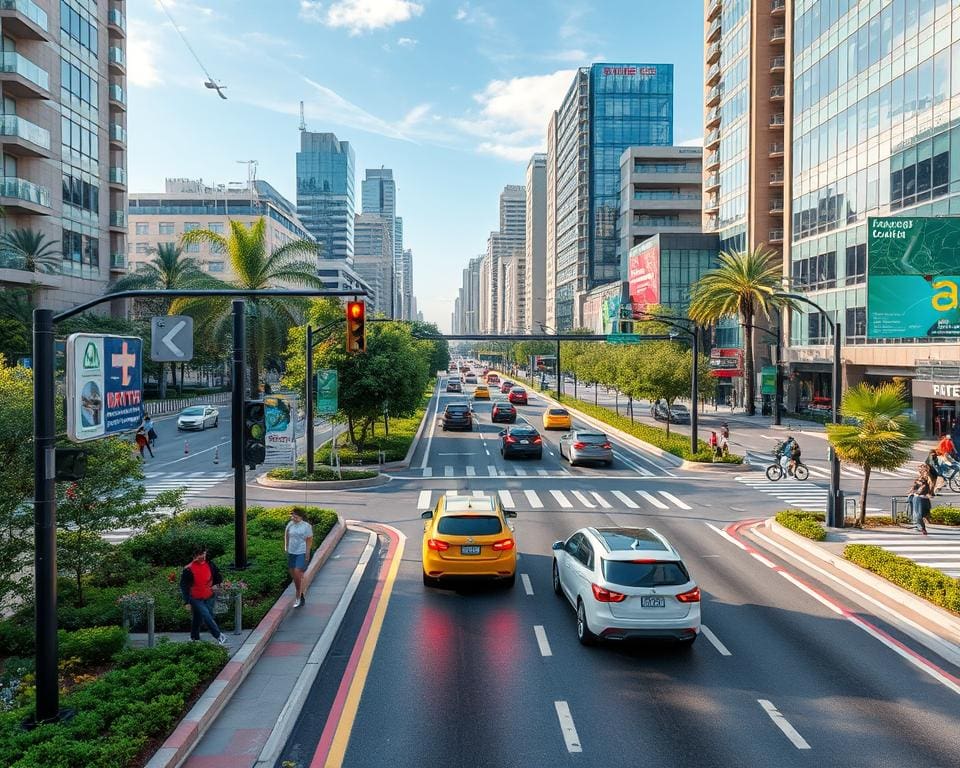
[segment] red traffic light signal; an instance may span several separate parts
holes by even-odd
[[[366,351],[365,326],[365,304],[361,301],[349,301],[346,306],[346,346],[348,353],[361,353]]]

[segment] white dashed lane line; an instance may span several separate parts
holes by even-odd
[[[581,753],[582,749],[575,725],[567,703],[566,701],[555,701],[555,707],[560,725],[562,734],[569,753]]]
[[[541,625],[535,625],[534,630],[538,646],[542,656],[544,657],[548,657],[552,656],[552,651],[543,626]]]
[[[758,702],[766,712],[774,723],[787,737],[797,749],[805,750],[810,749],[810,746],[805,740],[789,722],[769,700],[761,699],[757,699]]]
[[[521,574],[521,581],[523,585],[524,589],[526,595],[531,596],[534,594],[532,584],[528,575],[524,573],[525,574]]]
[[[701,632],[714,647],[722,656],[732,656],[731,652],[726,647],[706,625],[701,625]]]
[[[427,490],[422,490],[419,494],[417,508],[419,510],[426,510],[431,508],[431,491]]]

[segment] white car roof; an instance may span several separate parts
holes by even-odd
[[[652,528],[634,528],[623,526],[612,526],[608,527],[590,527],[583,530],[599,545],[599,554],[606,560],[627,560],[648,559],[660,561],[682,561],[680,555],[664,537]]]

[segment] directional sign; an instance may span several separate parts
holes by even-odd
[[[142,342],[141,338],[88,334],[74,334],[67,338],[66,350],[67,432],[70,440],[80,442],[134,430],[142,423],[144,412],[142,394]]]
[[[151,360],[159,362],[185,362],[191,360],[193,356],[193,318],[188,316],[160,316],[151,318]]]
[[[315,407],[317,415],[332,415],[337,413],[338,407],[338,374],[335,369],[319,370],[316,375],[317,381],[317,386]]]
[[[642,340],[640,334],[620,333],[622,334],[608,334],[607,339],[607,343],[629,344],[638,343]]]

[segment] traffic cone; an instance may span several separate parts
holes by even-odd
[[[188,441],[184,440],[184,454],[189,454],[189,446]]]
[[[216,446],[213,461],[214,464],[219,464],[219,446]]]

